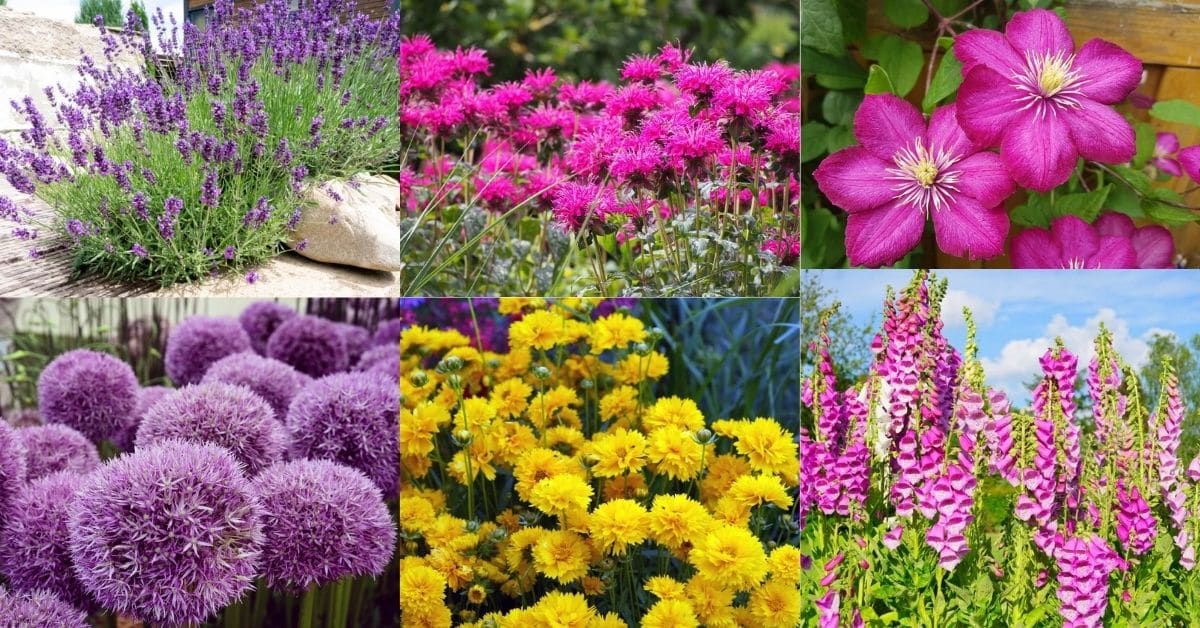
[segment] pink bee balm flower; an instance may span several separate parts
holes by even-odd
[[[1109,106],[1122,100],[1141,82],[1141,62],[1123,49],[1104,40],[1092,39],[1077,51],[1064,21],[1052,11],[1038,9],[1014,14],[1003,35],[995,31],[979,29],[959,35],[953,49],[963,64],[964,80],[959,90],[957,116],[965,132],[975,141],[988,146],[999,146],[1002,159],[1019,185],[1044,192],[1067,181],[1079,157],[1105,163],[1126,163],[1135,155],[1135,138],[1131,125]]]
[[[1102,235],[1096,227],[1075,216],[1056,217],[1049,230],[1038,228],[1027,229],[1013,238],[1011,255],[1013,268],[1128,269],[1137,268],[1137,254],[1129,238],[1115,235]]]
[[[1156,143],[1151,161],[1152,165],[1160,171],[1175,177],[1181,176],[1183,172],[1180,164],[1175,156],[1180,147],[1176,134],[1168,132],[1157,132],[1156,137]]]
[[[972,258],[990,258],[1002,253],[1010,222],[1001,204],[1015,189],[1001,159],[967,137],[956,120],[954,104],[936,109],[927,125],[914,105],[891,95],[869,95],[855,114],[854,133],[861,145],[839,151],[826,158],[813,174],[820,188],[833,204],[850,213],[846,233],[846,248],[851,264],[874,267],[894,263],[915,246],[923,233],[926,217],[932,215],[938,246],[949,254]]]

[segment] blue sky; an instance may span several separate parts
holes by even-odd
[[[1025,403],[1028,397],[1020,384],[1038,371],[1037,359],[1058,336],[1079,356],[1082,367],[1091,356],[1091,344],[1102,321],[1113,333],[1118,351],[1132,364],[1139,367],[1146,360],[1149,339],[1156,333],[1171,333],[1183,339],[1200,332],[1200,273],[1175,270],[1151,271],[1066,271],[948,270],[935,273],[949,280],[949,290],[943,310],[947,337],[960,351],[965,341],[965,328],[960,312],[963,306],[970,307],[977,322],[980,353],[989,384],[1007,390],[1017,403]],[[842,302],[844,310],[860,323],[879,324],[883,299],[888,284],[900,289],[909,281],[912,271],[810,270]]]

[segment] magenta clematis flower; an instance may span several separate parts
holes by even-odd
[[[1127,238],[1134,249],[1136,257],[1136,267],[1140,269],[1172,268],[1175,251],[1174,243],[1170,232],[1164,226],[1150,225],[1140,228],[1136,227],[1129,216],[1115,212],[1104,212],[1093,225],[1101,236],[1113,236]]]
[[[1193,181],[1200,182],[1200,145],[1185,148],[1178,152],[1177,156],[1183,170]]]
[[[914,105],[891,95],[868,95],[856,113],[853,132],[861,145],[839,151],[826,158],[814,173],[820,190],[837,206],[850,213],[846,234],[846,248],[851,264],[874,267],[894,263],[915,246],[923,233],[926,217],[931,215],[939,248],[953,255],[971,258],[990,258],[1002,253],[1010,222],[1001,204],[1014,190],[1014,184],[998,155],[983,151],[983,146],[969,139],[956,121],[955,104],[936,109],[927,124]]]
[[[1160,171],[1175,177],[1181,176],[1183,172],[1180,163],[1175,157],[1180,148],[1179,142],[1176,134],[1168,132],[1157,132],[1156,141],[1151,164]]]
[[[1067,181],[1079,157],[1105,163],[1124,163],[1135,155],[1135,138],[1131,125],[1109,106],[1121,101],[1140,83],[1142,62],[1118,46],[1100,39],[1089,40],[1077,51],[1064,21],[1052,11],[1038,9],[1014,14],[1003,35],[996,31],[977,29],[960,35],[953,49],[963,64],[964,79],[958,94],[957,120],[970,138],[986,146],[1000,146],[1000,155],[1019,185],[1044,192]]]
[[[1096,227],[1077,217],[1068,215],[1057,218],[1052,222],[1049,230],[1037,228],[1027,229],[1013,238],[1011,255],[1013,268],[1128,269],[1137,267],[1137,253],[1129,237],[1113,235],[1102,235]]]

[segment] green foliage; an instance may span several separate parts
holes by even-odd
[[[1200,126],[1200,106],[1185,100],[1176,99],[1159,101],[1154,104],[1149,111],[1150,115],[1160,120],[1196,126]]]
[[[148,30],[149,26],[149,21],[147,13],[143,4],[140,0],[134,0],[131,5],[130,9],[134,14],[139,29],[143,31]]]
[[[943,56],[939,66],[930,83],[929,89],[926,93],[922,102],[922,108],[927,113],[931,113],[937,105],[955,93],[963,80],[961,63],[957,58],[952,49],[948,49]]]
[[[724,58],[736,67],[759,67],[771,59],[795,61],[800,37],[797,6],[794,0],[703,0],[693,3],[680,0],[620,0],[612,2],[597,0],[482,0],[478,2],[443,2],[439,0],[400,0],[406,33],[428,33],[441,48],[477,46],[486,50],[493,63],[492,77],[498,80],[520,80],[527,68],[552,67],[562,76],[590,79],[615,79],[623,61],[632,54],[652,54],[666,41],[675,41],[702,52],[705,58]],[[843,29],[834,0],[816,0],[810,10],[809,0],[804,0],[806,43],[813,27],[812,40],[835,55],[841,53]],[[818,22],[836,30],[828,33],[816,28]]]
[[[877,61],[889,78],[895,94],[904,98],[915,86],[923,64],[923,54],[920,44],[889,34],[870,37],[862,49],[864,56]]]
[[[1164,360],[1170,361],[1178,378],[1181,398],[1187,412],[1182,425],[1182,436],[1179,454],[1181,461],[1190,461],[1200,450],[1200,418],[1195,409],[1200,408],[1200,333],[1186,340],[1167,334],[1154,334],[1149,342],[1149,352],[1145,364],[1139,372],[1140,382],[1148,399],[1158,399],[1161,394],[1160,378],[1162,374]]]
[[[96,16],[102,17],[104,25],[112,27],[121,27],[124,23],[124,17],[121,0],[80,0],[79,11],[75,19],[76,23],[87,24],[92,24]]]

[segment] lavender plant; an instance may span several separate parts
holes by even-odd
[[[14,234],[35,244],[30,254],[37,256],[40,231],[63,235],[73,250],[77,272],[131,280],[155,280],[167,285],[257,263],[281,251],[287,231],[299,222],[304,189],[319,182],[381,168],[398,153],[399,133],[395,115],[399,81],[394,56],[399,44],[399,17],[376,21],[335,0],[302,0],[294,9],[288,0],[273,0],[235,9],[231,0],[217,0],[204,30],[184,24],[182,42],[159,9],[152,19],[159,36],[131,28],[119,33],[104,32],[105,59],[82,58],[78,68],[83,80],[78,89],[46,89],[53,110],[48,115],[36,109],[30,97],[13,105],[29,126],[16,143],[0,142],[0,169],[16,190],[43,198],[53,206],[52,215],[40,215],[0,197],[0,217],[16,224]]]

